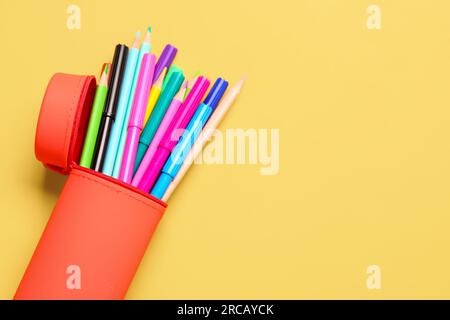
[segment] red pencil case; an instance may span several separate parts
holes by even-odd
[[[123,299],[136,271],[154,231],[166,208],[166,204],[148,194],[108,176],[77,165],[80,155],[89,118],[96,86],[95,77],[63,74],[58,73],[53,76],[49,83],[42,103],[36,132],[35,149],[36,156],[46,167],[69,176],[17,290],[14,299]]]

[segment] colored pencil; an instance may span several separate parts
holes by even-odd
[[[151,188],[156,180],[166,160],[181,137],[180,132],[184,130],[193,116],[203,97],[210,83],[206,77],[199,76],[192,90],[175,115],[159,144],[148,170],[143,178],[150,187]]]
[[[228,86],[228,82],[222,78],[218,78],[207,96],[197,109],[190,121],[176,146],[175,146],[171,155],[167,160],[156,183],[151,192],[151,194],[157,198],[161,199],[169,185],[177,174],[188,153],[197,139],[203,127],[216,107],[222,97]]]
[[[108,68],[110,68],[110,64],[105,64],[96,91],[90,118],[83,148],[80,160],[80,166],[90,168],[92,161],[99,128],[103,110],[107,94],[108,88]]]
[[[145,108],[147,104],[151,85],[155,68],[156,57],[152,54],[146,53],[143,58],[134,100],[132,109],[128,125],[128,129],[126,143],[124,151],[119,179],[127,183],[131,183],[134,167],[135,160],[139,139],[140,132],[142,131],[145,112]]]
[[[147,185],[146,180],[142,179],[146,174],[158,146],[179,108],[183,102],[186,89],[187,81],[185,81],[180,89],[173,99],[158,128],[149,147],[146,152],[144,157],[139,167],[134,176],[132,181],[132,185],[146,192],[149,192],[151,186]]]
[[[144,120],[144,127],[147,122],[153,110],[155,105],[158,100],[162,90],[162,84],[164,79],[165,79],[167,68],[164,68],[158,79],[155,81],[150,91],[149,97]]]
[[[164,202],[168,201],[175,190],[180,183],[187,172],[204,147],[210,139],[212,135],[239,94],[242,87],[245,81],[245,77],[244,77],[228,90],[206,124],[198,138],[189,152],[186,158],[174,180],[170,184],[162,198]]]
[[[107,175],[112,176],[115,161],[123,126],[126,126],[125,119],[128,102],[130,98],[134,75],[138,59],[139,51],[139,44],[140,32],[137,32],[135,39],[128,53],[127,61],[123,78],[117,110],[116,117],[109,140],[102,172]]]
[[[172,73],[172,75],[166,88],[162,93],[151,114],[149,119],[146,124],[139,140],[139,144],[138,149],[136,156],[135,165],[134,171],[136,172],[157,130],[173,98],[180,88],[185,79],[183,74],[179,72]]]
[[[138,79],[142,61],[143,55],[151,51],[151,26],[147,30],[145,37],[141,45],[137,63],[134,74],[133,82],[130,95],[128,101],[127,108],[124,119],[124,125],[122,126],[122,130],[114,164],[113,177],[118,178],[119,177],[122,161],[123,153],[125,146],[128,128],[128,124],[134,98]]]

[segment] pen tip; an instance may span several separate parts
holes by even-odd
[[[185,94],[186,90],[186,86],[187,82],[185,79],[183,83],[182,84],[182,85],[179,90],[175,97],[178,100],[182,102],[184,101]]]
[[[160,87],[161,87],[166,76],[167,68],[168,67],[164,67],[162,71],[157,79],[155,84]]]
[[[150,43],[151,33],[152,28],[149,26],[147,29],[147,31],[143,41],[145,43]]]
[[[238,90],[240,90],[247,78],[247,76],[245,75],[243,76],[242,76],[240,80],[235,84],[235,88]]]
[[[198,74],[196,74],[193,78],[187,81],[187,87],[191,89],[192,89],[198,77]]]
[[[108,64],[106,64],[104,70],[104,72],[107,76],[108,72]]]
[[[137,31],[135,35],[135,38],[132,45],[133,48],[138,48],[139,46],[140,35],[141,35],[140,31]]]

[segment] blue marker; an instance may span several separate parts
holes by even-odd
[[[132,89],[133,81],[139,54],[138,43],[140,35],[139,31],[136,35],[136,39],[132,47],[129,51],[124,75],[116,114],[116,118],[112,128],[111,134],[108,143],[105,159],[103,165],[102,172],[108,176],[112,176],[116,157],[123,126],[128,126],[125,123],[125,117],[127,113],[127,108]]]
[[[166,162],[156,183],[151,192],[152,195],[160,199],[162,198],[166,190],[179,171],[185,159],[202,129],[222,97],[228,85],[227,81],[221,78],[218,78],[205,100],[198,108],[192,118],[178,143],[173,150],[172,154]]]

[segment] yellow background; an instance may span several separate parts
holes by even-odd
[[[243,74],[248,74],[248,83],[220,128],[280,128],[280,170],[277,176],[261,176],[257,165],[194,166],[175,194],[145,256],[127,295],[129,299],[166,298],[450,298],[450,92],[450,2],[446,0],[370,1],[361,0],[197,1],[12,1],[0,0],[1,75],[0,134],[1,138],[0,229],[0,298],[8,299],[12,297],[66,179],[48,171],[34,159],[34,133],[41,100],[48,80],[54,72],[98,75],[102,63],[110,60],[117,41],[130,44],[137,29],[144,30],[149,23],[153,28],[153,52],[159,54],[166,43],[174,43],[180,50],[175,63],[183,68],[188,76],[200,69],[211,78],[222,75],[234,83]],[[380,266],[382,273],[382,290],[368,290],[366,286],[366,267],[373,264]],[[374,2],[382,9],[382,30],[368,30],[366,9]],[[81,30],[68,30],[66,8],[73,3],[81,7]]]

